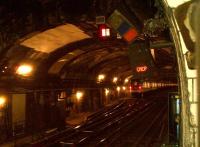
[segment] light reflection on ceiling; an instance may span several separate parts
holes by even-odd
[[[31,48],[35,49],[34,50],[46,53],[50,53],[59,48],[62,47],[67,44],[85,39],[90,38],[90,36],[89,36],[77,27],[74,25],[70,24],[66,24],[48,30],[40,33],[22,42],[21,45]]]
[[[56,74],[59,73],[62,68],[66,63],[67,62],[74,58],[74,57],[79,55],[83,53],[84,51],[77,49],[79,50],[75,50],[74,52],[71,52],[67,54],[61,58],[56,62],[52,65],[48,72],[48,73],[52,74]]]

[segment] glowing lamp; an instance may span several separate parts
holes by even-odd
[[[6,102],[6,98],[4,96],[0,96],[0,107],[3,107],[4,106]]]
[[[118,93],[119,92],[121,88],[118,86],[117,89]]]
[[[78,91],[76,94],[76,97],[79,102],[83,96],[83,92]]]
[[[105,89],[105,94],[107,97],[110,92],[109,89]]]
[[[127,77],[124,81],[124,83],[128,83],[129,79],[128,81]]]
[[[23,76],[27,76],[31,74],[33,70],[33,67],[31,65],[23,64],[24,65],[20,65],[17,69],[16,73]]]
[[[98,82],[102,82],[105,78],[105,75],[104,74],[100,74],[99,76],[98,74],[98,79],[97,80]]]
[[[116,83],[118,79],[119,78],[115,77],[113,79],[113,83]]]

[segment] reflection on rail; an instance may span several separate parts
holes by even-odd
[[[155,144],[161,145],[164,136],[166,135],[167,109],[166,101],[163,102],[163,99],[158,99],[158,97],[153,97],[149,99],[136,99],[130,98],[124,99],[120,101],[116,104],[105,108],[89,116],[85,122],[73,128],[65,130],[62,134],[58,134],[44,140],[39,143],[32,144],[32,146],[45,146],[54,147],[56,146],[61,147],[65,146],[88,147],[93,147],[97,146],[101,147],[108,146],[130,146],[130,144],[134,146],[142,146],[142,147]]]

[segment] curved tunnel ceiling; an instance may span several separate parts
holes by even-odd
[[[156,8],[154,0],[146,0],[142,2],[127,0],[124,1],[120,0],[110,0],[106,1],[102,0],[89,0],[87,1],[71,0],[67,3],[63,1],[48,0],[44,1],[34,1],[25,3],[21,1],[17,4],[11,4],[17,6],[15,10],[8,10],[9,6],[7,3],[0,5],[0,11],[10,12],[10,11],[14,13],[13,17],[14,21],[20,15],[24,14],[22,18],[27,18],[31,12],[33,17],[32,20],[32,27],[37,26],[31,31],[27,31],[16,40],[14,44],[12,42],[8,47],[1,51],[2,58],[0,62],[2,71],[5,66],[8,67],[1,75],[3,80],[15,73],[14,69],[22,62],[30,63],[34,65],[36,79],[47,78],[49,75],[57,77],[63,80],[73,78],[73,76],[78,79],[82,79],[86,75],[87,75],[86,79],[91,80],[95,80],[97,75],[101,73],[107,74],[110,79],[114,76],[119,76],[123,79],[131,76],[132,71],[127,50],[129,45],[122,39],[117,39],[115,36],[103,41],[99,40],[97,32],[98,27],[95,22],[95,16],[104,15],[107,17],[120,5],[127,9],[127,14],[134,16],[137,22],[143,27],[145,21],[157,15],[159,8]],[[162,51],[155,52],[160,56],[166,56],[167,61],[163,60],[159,57],[159,66],[166,66],[170,59],[169,59],[172,55]],[[169,40],[159,32],[160,37],[149,37],[153,40]],[[25,6],[20,14],[17,10],[25,5],[32,9],[25,13],[26,8]],[[144,35],[143,32],[137,39],[144,39]],[[40,27],[38,25],[39,20],[40,17],[43,23]],[[1,16],[0,19],[6,22],[5,16]],[[111,27],[112,35],[116,35],[116,33]],[[51,11],[55,8],[55,12],[51,12]],[[146,13],[141,13],[144,9]],[[38,15],[38,20],[34,17]],[[35,10],[39,7],[38,11]],[[55,13],[58,17],[54,16]],[[20,7],[19,4],[23,4]],[[32,6],[29,4],[35,4]]]
[[[77,27],[71,24],[63,24],[65,25],[58,26],[56,27],[37,34],[36,34],[30,38],[26,39],[22,42],[19,44],[30,48],[32,48],[37,51],[45,53],[50,53],[59,48],[62,47],[67,44],[81,40],[88,38],[90,38],[90,37]]]

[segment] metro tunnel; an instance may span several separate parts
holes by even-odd
[[[19,0],[1,0],[0,5],[0,134],[0,146],[5,147],[9,146],[56,147],[67,147],[71,146],[84,147],[108,147],[112,146],[121,147],[130,147],[191,146],[198,147],[198,139],[198,93],[196,88],[197,80],[197,72],[194,61],[195,46],[196,42],[192,33],[197,33],[193,30],[198,21],[193,24],[194,13],[199,13],[198,1],[181,1],[174,3],[169,0],[145,0],[141,1],[131,0],[35,0],[28,1]]]

